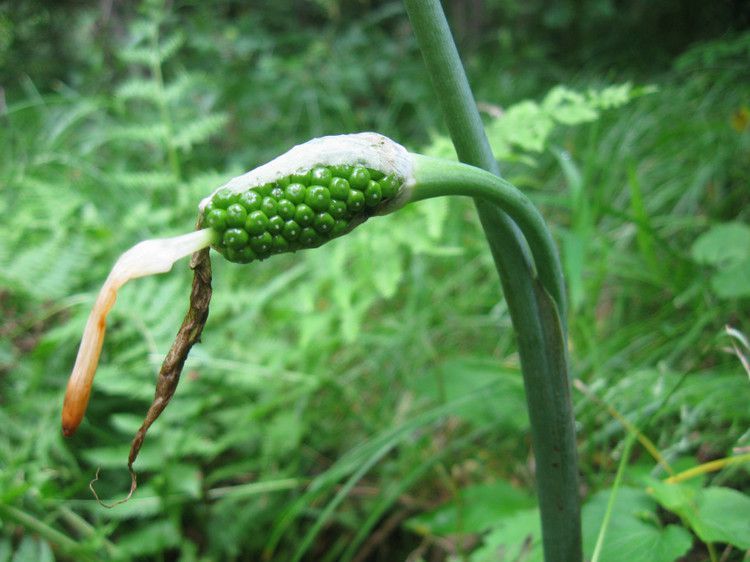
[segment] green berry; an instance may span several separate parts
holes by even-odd
[[[230,261],[232,262],[239,263],[239,250],[235,250],[234,248],[226,248],[223,255]]]
[[[249,212],[260,210],[262,201],[262,196],[258,191],[254,189],[250,189],[242,194],[239,199],[239,201],[247,210]]]
[[[380,203],[382,199],[382,192],[380,184],[374,181],[370,181],[368,186],[364,192],[366,206],[370,208],[376,207]]]
[[[278,200],[282,198],[284,194],[284,189],[277,186],[272,189],[270,193],[270,197],[275,198],[273,199]]]
[[[247,218],[247,211],[240,203],[234,203],[227,208],[226,213],[226,224],[230,227],[236,227],[238,228],[243,227]]]
[[[310,175],[309,170],[308,172],[302,173],[291,174],[290,177],[291,182],[295,183],[299,183],[305,185],[305,186],[309,185],[310,181]]]
[[[330,193],[328,189],[322,186],[315,185],[308,188],[307,191],[305,202],[309,207],[318,212],[326,211],[329,207],[331,200]]]
[[[274,183],[267,183],[255,189],[261,194],[261,195],[265,197],[270,195],[272,191],[276,186],[276,184]]]
[[[256,260],[257,256],[254,252],[248,245],[239,249],[229,248],[227,250],[226,257],[231,261],[244,264]]]
[[[257,256],[253,251],[250,246],[246,246],[246,247],[240,250],[240,256],[243,260],[247,260],[247,262],[246,263],[254,260],[257,259]]]
[[[262,234],[268,227],[268,217],[261,211],[253,211],[248,216],[245,224],[245,228],[249,234],[256,235]]]
[[[349,222],[344,220],[336,220],[335,224],[332,231],[332,236],[338,236],[346,232],[349,226]]]
[[[226,230],[223,237],[223,243],[228,248],[237,249],[241,248],[247,244],[249,236],[246,231],[238,228],[231,228]]]
[[[341,219],[346,215],[347,211],[347,206],[345,202],[337,200],[333,200],[331,203],[328,211],[334,219]]]
[[[279,216],[286,220],[292,219],[294,216],[296,210],[296,206],[290,201],[286,199],[280,199],[277,204],[277,211]]]
[[[377,170],[369,168],[367,168],[368,171],[372,180],[376,181],[380,182],[379,181],[386,175],[381,172]]]
[[[334,226],[335,222],[334,218],[330,214],[326,212],[321,212],[323,213],[318,213],[315,217],[313,225],[315,230],[322,235],[325,235],[331,232]]]
[[[319,235],[313,228],[307,227],[302,230],[300,235],[299,240],[302,245],[306,247],[313,247],[317,245],[322,241]]]
[[[364,191],[368,185],[371,178],[369,173],[367,169],[361,166],[355,166],[351,173],[349,177],[349,182],[352,188]]]
[[[263,198],[261,206],[261,210],[269,217],[274,216],[277,212],[277,204],[276,200],[269,196]]]
[[[272,234],[265,232],[262,234],[250,237],[249,242],[253,250],[257,253],[259,257],[266,257],[270,253],[272,246]]]
[[[302,229],[298,223],[292,220],[289,220],[285,222],[282,233],[284,237],[289,241],[293,241],[298,239],[300,235]]]
[[[282,232],[285,222],[283,218],[277,215],[272,217],[268,221],[268,232],[274,235],[278,235]]]
[[[288,176],[279,179],[275,182],[277,187],[281,188],[282,190],[286,188],[291,182],[290,178]]]
[[[349,182],[345,179],[338,177],[334,177],[331,181],[329,185],[329,190],[332,198],[344,201],[346,201],[348,197],[351,190],[350,187]]]
[[[309,226],[313,222],[315,213],[312,208],[307,205],[303,204],[299,204],[296,210],[294,219],[300,226],[304,227]]]
[[[364,210],[365,206],[365,198],[364,194],[360,191],[352,190],[349,195],[347,202],[347,207],[350,213],[354,214],[359,213]]]
[[[227,214],[225,210],[216,208],[210,211],[206,216],[206,221],[207,225],[215,230],[223,230],[226,228],[226,224]]]
[[[315,166],[310,172],[310,180],[312,184],[328,187],[333,177],[332,171],[325,167],[321,166]]]
[[[281,235],[277,235],[272,237],[272,250],[275,252],[280,253],[288,250],[290,246],[288,241]]]
[[[389,199],[397,195],[400,182],[392,175],[388,175],[377,181],[380,183],[383,199]]]
[[[353,166],[344,164],[340,165],[331,166],[331,170],[334,176],[344,178],[348,178],[353,170]]]
[[[218,208],[225,209],[230,205],[235,202],[236,194],[227,188],[222,188],[213,196],[212,201],[214,205]]]
[[[285,197],[295,205],[299,205],[305,201],[306,193],[306,187],[299,183],[290,183],[285,189]]]

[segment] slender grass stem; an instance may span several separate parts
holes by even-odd
[[[84,548],[78,543],[61,532],[35,517],[13,506],[0,503],[0,515],[4,521],[13,521],[36,533],[64,553],[71,556],[78,556],[80,560],[94,560],[94,557],[86,553]]]
[[[182,168],[179,155],[176,147],[174,143],[174,124],[168,102],[162,69],[161,51],[160,42],[159,25],[157,25],[151,38],[153,51],[157,54],[152,63],[151,68],[152,75],[158,92],[158,101],[160,116],[162,122],[166,130],[165,139],[165,146],[170,167],[176,183],[179,184],[182,178]],[[180,208],[184,208],[187,202],[185,199],[184,190],[178,190],[177,193],[180,204]]]
[[[545,558],[547,562],[574,562],[582,559],[582,548],[575,435],[569,385],[566,342],[566,308],[555,304],[563,301],[550,295],[535,279],[526,244],[512,220],[491,203],[476,200],[477,210],[494,258],[517,335],[532,431]],[[451,136],[460,160],[499,175],[499,168],[489,146],[478,111],[439,0],[405,0],[406,8],[435,89]]]
[[[633,432],[627,434],[621,460],[619,464],[614,483],[610,493],[603,520],[600,527],[592,557],[590,562],[599,562],[606,535],[614,508],[618,491],[621,486],[626,467],[631,454],[632,448],[636,439],[637,434]]]
[[[714,460],[694,467],[673,475],[666,479],[665,482],[673,484],[682,482],[702,475],[721,470],[730,465],[741,463],[750,463],[750,453]]]

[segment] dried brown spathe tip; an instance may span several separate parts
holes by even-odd
[[[209,249],[203,249],[192,256],[190,266],[194,272],[189,308],[170,350],[165,358],[159,373],[154,399],[141,426],[132,442],[127,465],[131,478],[130,490],[125,498],[111,503],[105,503],[99,499],[93,486],[98,478],[99,470],[89,486],[100,505],[110,508],[125,502],[131,498],[137,486],[136,475],[133,466],[149,428],[160,415],[171,399],[176,389],[186,359],[191,348],[199,339],[208,317],[209,305],[212,294],[211,280],[212,276]]]
[[[106,318],[115,302],[118,290],[129,280],[141,277],[169,271],[176,261],[208,246],[213,242],[214,233],[209,228],[173,238],[149,240],[140,243],[126,252],[117,260],[100,291],[86,324],[74,367],[69,379],[63,405],[62,418],[62,431],[65,436],[71,436],[81,423],[89,401],[93,380],[101,351],[106,329]]]

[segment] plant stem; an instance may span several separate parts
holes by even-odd
[[[180,184],[182,178],[181,165],[179,155],[174,144],[174,125],[168,103],[162,69],[162,64],[160,40],[160,23],[157,23],[151,39],[153,51],[157,54],[152,63],[151,68],[152,75],[157,89],[157,96],[160,115],[161,120],[166,130],[165,135],[165,143],[169,165],[175,180],[176,184]],[[184,194],[186,190],[179,189],[177,192],[178,202],[181,209],[185,208],[186,203]]]
[[[510,183],[498,176],[476,167],[451,161],[412,154],[415,184],[410,195],[410,202],[429,198],[450,195],[470,196],[495,205],[506,213],[519,227],[529,246],[540,281],[553,298],[559,311],[565,308],[565,288],[560,259],[552,236],[542,216],[527,197]]]
[[[567,366],[565,306],[556,306],[555,302],[534,277],[527,249],[517,228],[508,216],[490,204],[477,199],[476,206],[495,261],[518,339],[536,461],[536,473],[546,562],[574,562],[582,559],[581,535],[575,435]],[[499,175],[499,168],[490,148],[466,77],[439,0],[405,0],[405,5],[458,155],[460,160]]]
[[[609,524],[616,500],[617,493],[621,485],[627,463],[631,455],[632,448],[637,436],[635,432],[631,432],[626,435],[624,449],[610,494],[602,522],[600,527],[592,557],[590,562],[599,562]]]
[[[0,503],[0,515],[4,521],[14,521],[31,531],[35,533],[67,555],[76,556],[81,560],[94,560],[93,556],[86,552],[84,547],[58,530],[37,518],[13,506]]]

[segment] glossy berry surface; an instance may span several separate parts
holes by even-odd
[[[347,232],[380,210],[387,203],[399,194],[403,181],[399,178],[359,165],[339,165],[331,166],[317,165],[308,170],[289,175],[274,182],[256,186],[240,193],[223,188],[215,193],[206,207],[204,219],[205,224],[219,233],[218,243],[213,247],[232,262],[245,263],[264,259],[274,254],[316,247]]]

